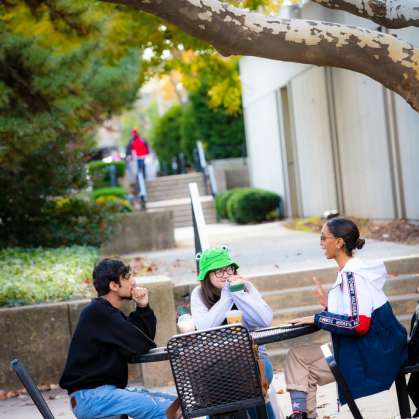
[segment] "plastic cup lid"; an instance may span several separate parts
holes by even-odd
[[[228,312],[227,310],[226,317],[242,316],[242,314],[243,314],[241,310],[229,310]]]

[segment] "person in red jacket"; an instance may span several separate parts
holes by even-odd
[[[135,129],[132,131],[133,137],[131,144],[131,155],[134,150],[136,152],[138,163],[138,169],[143,173],[144,179],[146,178],[145,165],[145,160],[144,162],[145,157],[149,154],[149,150],[147,142],[144,139],[140,138],[138,130]]]

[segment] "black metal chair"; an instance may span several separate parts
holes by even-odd
[[[14,369],[25,388],[40,412],[44,419],[55,419],[45,400],[36,385],[27,368],[23,362],[19,360],[15,359],[11,363]],[[128,415],[119,415],[117,416],[113,416],[105,419],[128,419]]]
[[[326,344],[321,347],[326,360],[343,395],[354,418],[357,419],[363,419],[361,414],[349,389],[327,344]],[[407,366],[395,380],[396,389],[398,400],[400,415],[402,419],[411,418],[411,412],[405,375],[414,372],[419,372],[419,364],[411,366]]]
[[[210,417],[227,414],[232,417],[243,419],[247,418],[246,408],[255,407],[258,418],[267,419],[267,412],[259,376],[258,365],[256,361],[250,337],[247,328],[240,324],[236,324],[179,335],[170,338],[167,345],[167,349],[182,412],[185,419],[209,415]]]

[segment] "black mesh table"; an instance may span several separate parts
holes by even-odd
[[[255,343],[259,345],[272,343],[279,341],[286,340],[313,333],[320,330],[316,325],[312,324],[308,325],[301,325],[297,326],[293,325],[287,326],[278,326],[260,329],[251,333]],[[164,361],[169,360],[169,355],[166,347],[161,347],[150,350],[147,354],[140,355],[133,357],[130,363],[144,363]]]

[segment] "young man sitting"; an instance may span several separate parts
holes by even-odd
[[[143,354],[156,347],[154,341],[157,321],[153,311],[148,304],[148,291],[144,288],[134,288],[136,282],[131,276],[129,267],[119,260],[105,259],[96,262],[93,272],[94,286],[98,294],[82,311],[72,339],[64,371],[60,381],[60,386],[69,391],[71,408],[77,419],[94,419],[125,414],[134,419],[164,419],[166,410],[175,399],[175,395],[160,393],[152,393],[146,390],[126,389],[128,378],[128,368],[127,361],[136,355]],[[131,312],[128,317],[119,310],[124,300],[134,300],[137,306],[135,311]]]

